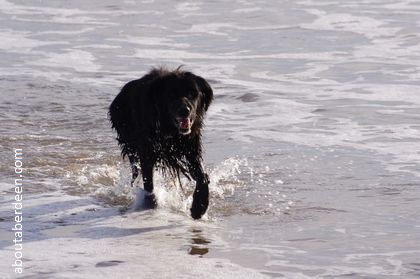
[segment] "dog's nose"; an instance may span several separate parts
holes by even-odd
[[[178,115],[181,117],[188,117],[190,113],[191,109],[187,106],[183,106],[185,107],[181,107],[178,112]]]

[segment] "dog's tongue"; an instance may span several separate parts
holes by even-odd
[[[190,119],[188,118],[178,118],[179,127],[182,129],[189,129],[190,127]]]

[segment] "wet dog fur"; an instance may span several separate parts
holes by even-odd
[[[167,173],[179,178],[180,173],[196,181],[191,210],[191,216],[195,219],[201,218],[208,208],[209,200],[209,178],[203,167],[201,134],[205,114],[213,99],[213,92],[211,87],[204,78],[182,69],[170,70],[163,68],[155,68],[141,78],[127,83],[113,101],[109,109],[109,117],[113,127],[117,133],[117,139],[122,151],[123,157],[128,156],[132,169],[132,185],[141,170],[146,197],[146,201],[150,207],[155,207],[157,203],[153,190],[153,173],[156,167],[160,167]]]

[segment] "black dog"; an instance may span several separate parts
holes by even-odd
[[[155,166],[161,167],[168,173],[179,178],[180,172],[189,178],[192,177],[196,182],[191,211],[191,216],[195,219],[201,218],[208,208],[209,191],[208,187],[209,181],[208,175],[203,171],[202,156],[201,131],[203,124],[203,118],[213,98],[213,91],[209,84],[201,77],[180,69],[172,71],[162,68],[156,68],[141,78],[130,82],[125,85],[109,107],[109,114],[112,126],[118,134],[117,139],[122,151],[123,157],[128,156],[132,169],[132,185],[138,176],[140,164],[146,196],[146,200],[152,208],[156,206],[156,199],[153,193],[153,173]]]

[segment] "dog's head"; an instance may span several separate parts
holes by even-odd
[[[213,93],[209,84],[201,77],[185,71],[177,70],[176,71],[166,72],[152,82],[151,89],[159,118],[162,126],[166,127],[170,132],[174,132],[184,136],[190,134],[196,130],[201,128],[203,118],[213,98]]]

